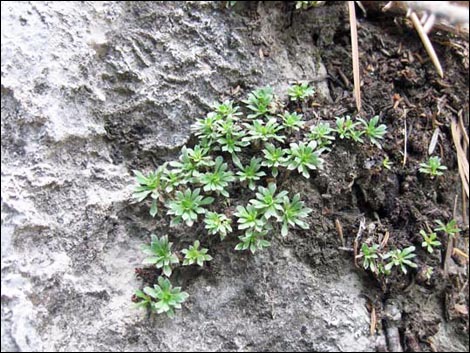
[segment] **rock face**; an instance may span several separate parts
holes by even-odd
[[[85,350],[104,351],[277,350],[366,351],[374,348],[368,337],[369,316],[361,292],[361,282],[346,259],[319,262],[317,267],[300,259],[292,250],[279,244],[255,256],[241,255],[222,242],[215,252],[212,271],[181,279],[192,297],[174,319],[149,317],[131,308],[130,297],[139,284],[132,270],[143,261],[139,248],[155,228],[145,211],[129,205],[131,170],[137,168],[150,169],[174,155],[188,139],[191,121],[207,112],[212,103],[238,91],[240,95],[258,86],[271,85],[280,93],[293,80],[311,80],[327,96],[326,74],[311,38],[302,26],[315,23],[314,13],[300,15],[306,20],[290,23],[289,12],[285,4],[238,4],[234,11],[226,10],[221,3],[201,2],[3,2],[2,7],[1,58],[1,89],[2,301],[1,307],[2,351]]]

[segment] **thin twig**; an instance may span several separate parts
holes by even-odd
[[[340,68],[338,68],[337,71],[340,77],[344,83],[347,88],[351,87],[350,86],[350,83],[346,76]]]
[[[456,216],[457,216],[457,212],[458,198],[458,194],[456,194],[454,198],[453,216],[453,219],[457,219]]]
[[[468,136],[466,130],[464,126],[463,115],[463,110],[458,111],[459,123],[459,129],[462,134],[463,139],[462,140],[462,148],[463,154],[464,156],[468,156],[469,137]],[[462,215],[463,221],[465,226],[468,226],[467,211],[467,206],[468,192],[466,196],[465,191],[466,186],[468,189],[468,177],[467,180],[467,184],[462,183]]]
[[[364,6],[361,2],[362,1],[355,1],[355,2],[359,7],[362,11],[364,15],[364,17],[367,17],[367,12]]]
[[[376,328],[377,320],[375,307],[374,307],[372,303],[371,315],[370,326],[370,336],[374,336],[376,331]]]
[[[429,145],[428,152],[429,156],[430,154],[431,156],[434,151],[437,144],[438,139],[440,131],[439,127],[436,127],[436,128],[431,139],[431,141]]]
[[[339,247],[336,249],[348,252],[353,252],[354,254],[354,249],[350,247]]]
[[[468,226],[467,211],[467,198],[465,194],[465,189],[463,183],[462,185],[461,193],[462,195],[462,214],[463,222],[465,226]]]
[[[462,295],[463,291],[464,292],[468,285],[469,279],[467,278],[466,282],[464,284],[461,289],[459,293],[459,295]]]
[[[460,249],[456,248],[454,248],[453,251],[453,255],[457,255],[463,257],[468,260],[469,259],[469,255],[465,253],[465,252]]]
[[[361,110],[361,102],[360,81],[359,58],[358,43],[357,28],[357,24],[355,10],[355,6],[354,1],[348,1],[349,12],[352,49],[353,70],[354,86],[354,93],[357,109],[359,113]]]
[[[418,17],[415,12],[410,13],[410,17],[416,30],[418,33],[422,42],[436,69],[440,77],[444,76],[442,68],[438,58],[426,32],[420,22]]]
[[[465,144],[464,146],[464,150],[467,148],[470,143],[469,142],[469,136],[468,136],[464,125],[463,118],[463,110],[458,111],[459,121],[460,131],[462,132]]]
[[[345,247],[344,237],[343,230],[341,223],[340,223],[339,219],[335,219],[335,223],[336,229],[340,239],[342,247]]]
[[[408,137],[407,130],[407,122],[406,118],[407,116],[407,112],[405,108],[403,113],[404,119],[404,150],[403,167],[404,167],[406,163],[407,157],[407,141]]]
[[[385,236],[381,243],[380,244],[380,248],[383,249],[384,249],[388,242],[390,235],[389,231],[386,231]]]
[[[455,118],[452,118],[451,125],[452,136],[455,148],[456,148],[459,173],[467,198],[469,197],[469,163],[467,159],[466,154],[464,150],[461,145],[461,132],[460,127],[457,122]]]
[[[358,248],[359,240],[361,237],[364,230],[366,229],[365,224],[365,219],[363,216],[362,219],[361,219],[358,232],[354,241],[353,247],[354,251],[354,263],[357,268],[359,268],[358,263],[357,265],[358,252]]]

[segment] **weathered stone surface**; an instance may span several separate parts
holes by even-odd
[[[205,113],[211,104],[239,86],[242,90],[270,84],[280,93],[291,80],[310,80],[327,95],[326,74],[307,31],[301,29],[309,23],[294,23],[288,28],[289,16],[283,4],[238,5],[245,8],[230,12],[217,3],[180,2],[3,2],[2,7],[1,59],[2,257],[2,351],[83,350],[105,351],[258,350],[373,350],[368,337],[368,317],[359,279],[347,267],[313,268],[280,244],[252,257],[233,252],[233,244],[221,244],[215,251],[212,271],[180,279],[192,297],[173,321],[165,317],[149,318],[130,307],[130,296],[139,285],[132,271],[142,260],[139,248],[154,227],[145,212],[128,206],[132,168],[152,168],[162,160],[170,158],[189,138],[189,126],[194,119]]]

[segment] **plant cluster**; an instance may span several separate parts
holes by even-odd
[[[162,165],[154,172],[145,175],[138,171],[134,171],[137,182],[133,197],[139,202],[151,198],[150,214],[154,217],[159,213],[168,218],[171,226],[185,225],[191,227],[197,223],[203,223],[208,236],[217,235],[222,240],[231,236],[238,238],[235,250],[255,252],[270,246],[273,235],[279,234],[284,237],[293,229],[309,229],[307,219],[312,210],[306,207],[299,194],[289,195],[288,191],[280,189],[278,182],[280,175],[286,177],[293,171],[306,178],[325,167],[324,155],[330,151],[336,134],[349,138],[351,128],[345,132],[332,128],[323,122],[307,130],[303,115],[296,112],[285,111],[269,86],[252,91],[243,102],[245,106],[240,106],[229,100],[214,105],[212,111],[195,122],[191,129],[199,141],[194,147],[184,146],[178,159]],[[150,244],[142,248],[148,256],[143,263],[161,270],[161,278],[155,288],[147,287],[135,293],[138,305],[160,313],[166,312],[171,316],[188,295],[172,288],[169,279],[175,266],[203,265],[212,259],[208,249],[201,247],[202,234],[197,234],[193,244],[177,253],[171,252],[172,244],[166,236],[159,238],[152,234]],[[289,87],[288,94],[291,101],[306,101],[313,96],[315,90],[306,83]],[[369,137],[377,145],[387,129],[382,125],[377,126],[378,116],[368,122],[362,121],[366,128],[360,133]],[[241,202],[233,194],[240,193],[240,187],[247,201]]]
[[[173,288],[169,280],[163,277],[158,277],[158,284],[154,284],[153,288],[148,286],[141,290],[135,290],[134,301],[139,308],[149,309],[157,314],[166,313],[169,317],[173,317],[176,309],[180,309],[182,304],[189,296],[187,292],[182,292],[180,287]]]
[[[387,131],[387,127],[383,124],[379,124],[379,116],[374,116],[369,122],[359,117],[355,123],[350,116],[345,116],[347,117],[336,118],[336,127],[335,131],[339,134],[339,139],[349,139],[359,143],[364,143],[363,136],[367,137],[371,143],[375,145],[379,148],[382,148],[379,140],[383,139]]]
[[[301,83],[303,84],[295,84],[288,88],[288,94],[291,100],[294,101],[304,101],[313,96],[315,92],[313,88],[311,87],[306,83]]]
[[[363,258],[363,267],[365,270],[370,269],[370,271],[376,275],[389,275],[393,267],[399,267],[404,274],[408,273],[407,267],[417,268],[417,265],[411,260],[416,256],[414,246],[410,246],[403,249],[394,249],[384,253],[379,245],[374,243],[370,246],[363,242],[360,253],[357,258]]]
[[[451,237],[453,237],[461,231],[457,226],[457,221],[453,219],[447,223],[442,222],[441,220],[437,220],[436,222],[438,226],[433,230],[436,232],[442,232],[446,234]]]
[[[357,257],[363,260],[363,268],[370,271],[376,275],[390,275],[392,267],[399,267],[404,274],[408,273],[407,267],[415,268],[418,266],[411,260],[416,257],[415,250],[415,246],[410,246],[403,249],[394,249],[385,253],[379,244],[374,244],[370,245],[363,243],[361,247],[360,253]],[[438,239],[437,233],[441,232],[453,238],[460,231],[455,220],[451,220],[447,224],[438,219],[436,222],[437,226],[433,231],[427,232],[422,229],[419,232],[422,238],[421,247],[425,249],[429,254],[433,253],[435,249],[443,245]],[[432,273],[432,268],[428,268],[427,277],[429,279]]]
[[[133,300],[138,308],[148,309],[158,314],[165,313],[171,318],[174,314],[174,309],[180,309],[182,304],[189,296],[187,292],[182,292],[180,287],[173,288],[168,278],[172,273],[172,266],[176,266],[180,264],[180,258],[171,250],[173,243],[169,242],[167,234],[159,238],[152,233],[150,245],[142,245],[142,250],[148,257],[144,259],[143,264],[153,265],[158,269],[162,269],[162,274],[158,279],[158,284],[154,284],[153,288],[148,286],[141,290],[136,290],[133,297]],[[204,262],[213,260],[211,256],[207,254],[208,249],[204,248],[199,249],[200,243],[197,239],[193,245],[188,248],[181,251],[185,256],[182,265],[187,266],[195,264],[203,266]]]
[[[428,233],[424,230],[420,229],[420,235],[422,236],[422,240],[421,246],[426,249],[429,253],[433,253],[435,248],[441,247],[442,243],[438,239],[437,233],[441,232],[445,234],[450,238],[454,237],[457,234],[461,231],[457,226],[457,221],[453,219],[448,222],[447,224],[440,220],[436,220],[437,227],[435,227],[433,231]]]

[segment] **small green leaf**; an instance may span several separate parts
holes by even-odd
[[[212,259],[211,255],[206,255],[208,249],[204,248],[199,249],[200,244],[198,240],[194,241],[193,245],[188,248],[183,250],[182,253],[185,254],[185,258],[183,264],[183,265],[187,266],[189,265],[196,264],[202,267],[205,261],[211,261]]]
[[[150,210],[150,214],[152,217],[156,217],[154,216],[156,215],[158,211],[157,206],[157,200],[155,199],[153,199],[152,204]]]

